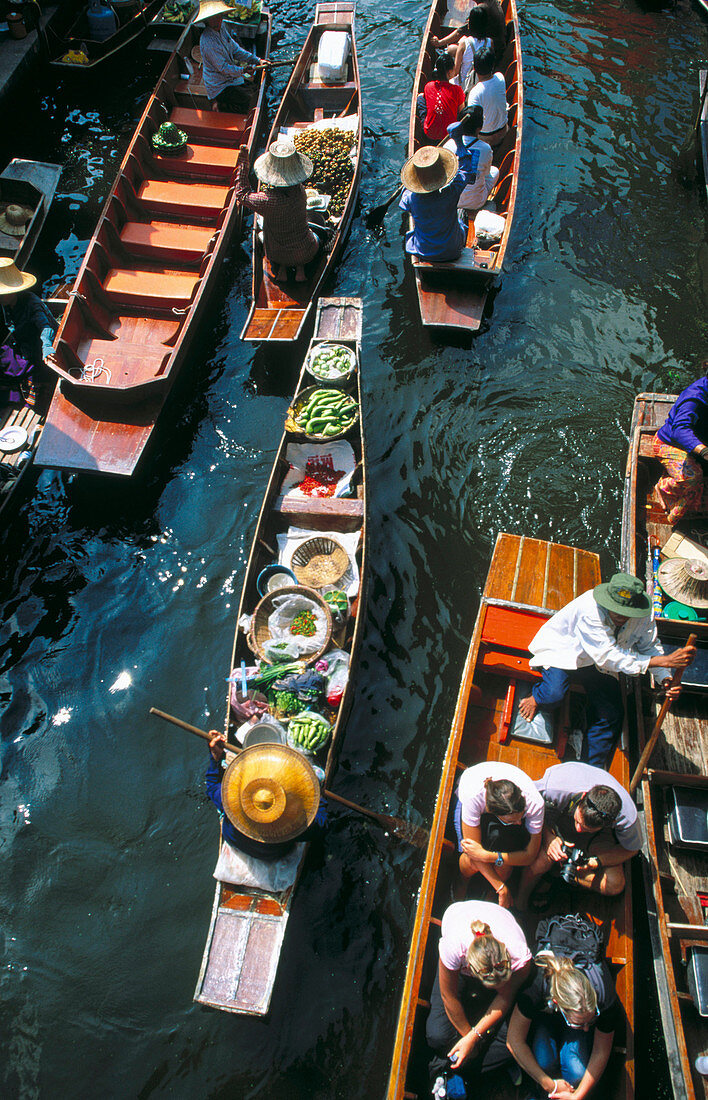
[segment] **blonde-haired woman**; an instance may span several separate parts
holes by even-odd
[[[431,996],[431,1006],[426,1029],[426,1038],[435,1055],[430,1064],[431,1083],[443,1072],[449,1058],[456,1073],[463,1071],[463,1077],[493,1069],[507,1061],[508,1054],[500,1025],[510,1010],[518,989],[531,973],[531,955],[523,931],[509,911],[496,904],[482,901],[452,903],[442,918],[438,971]]]
[[[590,1094],[603,1074],[611,1051],[620,1011],[612,977],[606,963],[591,964],[581,970],[568,959],[544,950],[534,959],[539,969],[533,982],[520,994],[508,1027],[507,1046],[517,1063],[539,1086],[538,1097],[549,1096],[557,1100],[580,1100]]]

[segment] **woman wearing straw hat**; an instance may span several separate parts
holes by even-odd
[[[237,44],[224,24],[224,14],[232,11],[232,7],[221,0],[202,0],[195,22],[204,22],[206,26],[199,43],[202,62],[203,81],[208,97],[216,109],[239,112],[250,108],[250,82],[255,71],[267,67],[267,62],[261,62],[251,53]]]
[[[51,354],[57,323],[42,301],[31,289],[38,282],[33,275],[20,271],[12,259],[0,258],[0,311],[6,326],[12,333],[12,348],[5,344],[0,350],[0,380],[12,395],[20,393],[26,404],[34,405],[36,401],[35,385],[43,383],[44,360]]]
[[[424,260],[434,262],[454,261],[460,256],[466,240],[466,230],[458,215],[458,201],[468,182],[474,181],[465,170],[460,170],[457,156],[448,149],[431,146],[426,146],[419,149],[403,166],[400,174],[404,189],[399,206],[413,217],[414,227],[406,236],[406,250]]]
[[[310,158],[298,152],[290,139],[280,138],[255,162],[254,171],[264,188],[260,192],[249,191],[247,159],[240,162],[236,193],[238,200],[261,217],[263,222],[263,244],[266,257],[271,266],[273,279],[282,280],[288,277],[288,268],[295,268],[295,282],[304,282],[306,278],[304,266],[316,256],[320,248],[320,241],[308,224],[307,199],[304,183],[312,175],[313,165]]]

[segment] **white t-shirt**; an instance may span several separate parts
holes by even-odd
[[[488,925],[494,938],[505,945],[510,955],[512,971],[519,971],[531,960],[531,954],[522,929],[509,911],[494,903],[474,900],[452,904],[446,911],[441,921],[441,938],[439,944],[439,957],[444,966],[451,971],[460,971],[468,977],[472,974],[466,964],[466,953],[474,937],[470,925],[478,920]]]
[[[459,75],[453,79],[453,82],[460,84],[466,91],[468,86],[468,77],[470,88],[474,82],[474,60],[477,53],[483,48],[493,49],[493,44],[491,38],[479,39],[469,36],[463,36],[459,41],[464,44],[464,48]]]
[[[529,834],[537,834],[542,831],[544,816],[544,801],[536,786],[525,772],[513,765],[498,761],[488,761],[466,768],[460,780],[458,790],[458,797],[462,805],[462,822],[471,827],[479,827],[481,816],[486,810],[486,792],[484,786],[485,780],[489,778],[496,780],[505,779],[514,783],[523,793],[526,803],[526,809],[523,820]]]
[[[467,98],[467,106],[481,105],[483,110],[483,118],[482,135],[491,133],[504,127],[507,121],[506,85],[503,74],[496,72],[488,79],[478,81],[471,90]]]

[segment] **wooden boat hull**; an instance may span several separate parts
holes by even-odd
[[[355,28],[355,0],[339,0],[339,2],[317,4],[315,21],[296,64],[272,126],[267,145],[275,141],[283,127],[301,127],[322,118],[358,116],[355,169],[344,208],[326,252],[314,261],[306,282],[281,284],[272,280],[257,230],[254,223],[252,306],[241,336],[245,341],[291,343],[300,336],[322,286],[338,259],[353,217],[361,172],[363,128]],[[316,58],[316,49],[323,31],[333,29],[347,30],[351,37],[351,52],[347,82],[336,85],[324,85],[309,68]]]
[[[73,4],[64,0],[46,25],[43,35],[49,56],[49,64],[58,72],[77,75],[93,70],[111,60],[141,37],[148,29],[151,21],[161,10],[164,0],[150,0],[146,3],[136,3],[134,13],[123,17],[118,14],[119,24],[115,32],[102,42],[91,40],[88,36],[88,26],[84,14],[87,4],[82,0]],[[63,57],[68,51],[86,50],[88,62],[84,64],[62,61]]]
[[[268,1012],[292,901],[305,862],[306,850],[299,863],[295,883],[282,892],[269,892],[217,882],[208,936],[194,1000],[231,1013],[261,1016]],[[329,785],[336,764],[341,738],[352,703],[353,675],[362,638],[366,597],[366,461],[360,415],[358,438],[349,438],[359,464],[357,495],[353,498],[333,498],[296,507],[283,500],[280,489],[287,466],[285,455],[289,437],[283,435],[258,519],[236,621],[252,611],[258,599],[256,581],[261,569],[272,561],[276,535],[291,524],[313,530],[360,531],[358,558],[360,585],[347,632],[339,641],[350,653],[349,680],[338,709],[324,766],[325,784]],[[326,340],[342,343],[355,350],[360,365],[362,309],[359,299],[323,299],[319,301],[312,345]],[[254,661],[243,634],[237,626],[229,670],[239,667],[241,660]],[[233,744],[236,729],[227,696],[226,736]],[[309,383],[302,371],[296,393]],[[359,384],[358,397],[361,409],[361,388]]]
[[[448,819],[452,796],[462,769],[486,759],[501,760],[519,767],[536,780],[562,757],[567,729],[562,718],[555,743],[549,746],[515,739],[509,735],[510,695],[515,680],[532,678],[526,646],[544,620],[578,595],[593,586],[601,579],[597,555],[556,544],[500,533],[497,541],[465,665],[440,781],[411,942],[386,1100],[428,1096],[424,1023],[435,973],[440,920],[448,904],[457,864],[456,848]],[[602,1098],[630,1098],[634,1095],[633,1022],[633,960],[630,884],[619,899],[607,899],[578,890],[577,905],[605,931],[607,956],[615,975],[617,992],[627,1018],[624,1046],[616,1035],[616,1049],[602,1078]],[[624,786],[629,784],[629,771],[626,751],[617,750],[610,771]],[[494,1098],[516,1097],[516,1089],[498,1084]]]
[[[507,48],[498,69],[505,75],[510,133],[495,151],[494,163],[501,171],[493,194],[497,212],[504,217],[505,227],[500,243],[489,249],[480,248],[476,243],[474,225],[469,225],[466,245],[460,258],[452,263],[428,263],[412,257],[421,317],[424,326],[472,331],[480,328],[488,293],[501,274],[513,221],[517,190],[523,125],[523,73],[516,0],[502,0],[507,27]],[[412,99],[409,132],[409,156],[430,141],[425,137],[416,109],[417,97],[431,78],[435,50],[429,42],[432,35],[439,37],[446,31],[445,21],[448,14],[448,0],[433,0],[421,47]]]
[[[261,75],[248,115],[217,113],[199,105],[198,92],[181,78],[182,58],[190,54],[196,32],[191,27],[180,41],[144,111],[104,207],[76,281],[70,304],[56,338],[53,368],[61,382],[50,409],[37,460],[43,465],[130,477],[138,464],[185,358],[233,236],[241,225],[241,209],[236,200],[234,180],[239,157],[254,146],[263,107],[265,75]],[[156,156],[152,151],[149,138],[166,116],[189,135],[188,146],[180,156]],[[269,55],[270,21],[266,16],[266,33],[257,41],[259,57]]]
[[[698,1013],[687,985],[686,955],[695,944],[707,945],[706,915],[701,896],[708,896],[708,871],[704,855],[673,845],[666,827],[668,790],[672,787],[708,790],[708,701],[705,694],[684,690],[663,721],[662,732],[641,785],[640,815],[645,829],[644,872],[649,923],[662,1024],[666,1040],[667,1059],[675,1100],[691,1100],[708,1097],[708,1080],[695,1070],[695,1057],[708,1051],[708,1023]],[[669,394],[642,393],[636,398],[631,428],[622,517],[622,561],[624,569],[646,579],[648,588],[653,584],[651,550],[654,545],[662,547],[672,532],[653,488],[662,470],[658,461],[653,458],[652,441],[677,396]],[[708,634],[708,625],[661,617],[656,620],[659,633],[669,649],[685,643],[689,630],[699,635],[699,645],[704,648]],[[646,687],[634,686],[640,751],[652,728],[661,702]],[[708,527],[705,518],[681,524],[681,530],[689,529],[705,543]]]
[[[4,203],[14,203],[33,208],[33,213],[23,236],[18,238],[0,231],[0,256],[12,258],[21,270],[25,269],[45,221],[57,188],[62,169],[60,165],[14,158],[0,175],[0,195]]]

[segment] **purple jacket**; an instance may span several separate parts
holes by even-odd
[[[691,383],[679,396],[669,412],[666,422],[659,428],[657,435],[662,442],[682,449],[689,453],[700,444],[708,445],[708,375]]]

